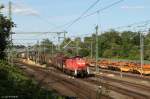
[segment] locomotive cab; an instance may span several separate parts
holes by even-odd
[[[71,57],[73,58],[66,59],[65,64],[65,69],[72,71],[74,76],[80,75],[85,76],[86,74],[86,77],[89,73],[89,69],[87,65],[86,66],[86,62],[82,57],[78,56],[75,56],[77,57]]]

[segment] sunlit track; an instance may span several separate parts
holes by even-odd
[[[140,93],[142,92],[137,92],[138,90],[133,91],[132,89],[133,83],[132,85],[130,84],[126,84],[128,83],[120,84],[123,82],[116,82],[114,80],[107,80],[109,79],[105,80],[107,79],[103,80],[105,79],[97,80],[100,78],[88,78],[90,79],[85,79],[83,80],[94,84],[101,85],[99,84],[103,85],[108,86],[109,91],[110,90],[113,90],[119,93],[121,93],[125,95],[130,96],[136,99],[149,99],[150,97],[149,93],[148,95],[149,90],[147,93],[146,95],[144,92]],[[115,82],[117,84],[114,84],[114,82]],[[120,87],[123,86],[125,87]]]
[[[144,92],[144,91],[149,92],[150,91],[150,87],[139,84],[136,84],[128,81],[124,81],[116,79],[115,79],[108,77],[101,77],[101,79],[108,81],[113,81],[114,82],[121,83],[121,84],[130,86],[132,86],[129,88],[133,89],[131,88],[132,87],[137,89],[138,90],[140,90]],[[100,76],[99,75],[99,77],[100,77]],[[148,94],[149,96],[149,93]]]

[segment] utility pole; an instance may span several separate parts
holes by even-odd
[[[96,72],[98,73],[99,72],[98,63],[98,24],[95,28],[96,30]]]
[[[7,11],[9,11],[8,15],[10,20],[12,20],[12,3],[13,2],[9,1],[9,10]]]
[[[66,37],[67,31],[64,31],[64,39],[66,39]]]
[[[60,33],[57,33],[58,37],[58,51],[60,51],[60,40],[61,36],[60,38]]]
[[[140,54],[141,58],[140,56],[141,63],[140,61],[141,65],[140,63],[141,67],[141,77],[143,74],[143,58],[144,48],[143,44],[144,46],[143,41],[143,36],[141,31],[140,33]]]
[[[12,27],[10,27],[10,53],[9,57],[10,55],[10,61],[12,67],[13,65],[13,48],[12,35]],[[13,2],[9,1],[9,5],[8,12],[9,10],[8,14],[9,20],[12,21],[12,3]]]
[[[60,51],[60,39],[62,38],[66,39],[66,33],[68,32],[65,31],[63,32],[56,32],[56,33],[58,37],[58,51]],[[63,38],[62,36],[61,38],[61,34],[64,34]]]
[[[9,20],[12,21],[12,3],[13,2],[9,1],[9,5],[8,12],[9,10],[8,14]],[[12,34],[13,34],[11,30],[12,30],[12,27],[10,27],[10,32],[11,36],[10,34],[11,44],[13,44],[12,41]]]

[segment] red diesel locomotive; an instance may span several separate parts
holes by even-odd
[[[56,68],[58,68],[64,72],[68,74],[70,74],[74,76],[79,76],[77,75],[85,76],[89,75],[89,68],[87,64],[86,63],[86,62],[82,57],[78,56],[73,57],[69,58],[64,56],[64,54],[60,53],[58,54],[55,55],[57,56],[52,57],[51,62]]]

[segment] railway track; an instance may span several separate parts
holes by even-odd
[[[104,76],[99,75],[96,77],[91,77],[83,79],[73,79],[67,78],[69,77],[65,75],[61,75],[64,74],[60,71],[54,68],[52,69],[54,70],[39,68],[31,66],[29,67],[31,68],[37,72],[43,73],[47,73],[48,74],[56,80],[54,81],[60,82],[70,90],[71,90],[78,96],[82,99],[96,99],[97,94],[96,94],[99,89],[98,90],[98,86],[103,85],[108,87],[108,90],[117,92],[117,93],[121,94],[137,99],[149,99],[150,97],[149,93],[150,91],[149,87],[144,86],[137,84],[126,81],[119,80],[107,77],[102,77]],[[106,98],[105,95],[104,97]],[[48,81],[47,83],[49,83]],[[89,94],[90,93],[92,94]]]
[[[138,74],[135,74],[126,72],[116,71],[103,69],[99,68],[99,72],[104,73],[109,73],[119,76],[123,75],[121,76],[123,77],[134,78],[135,79],[136,78],[137,79],[150,81],[150,76],[146,76],[142,75],[142,76]],[[95,71],[95,67],[91,66],[90,69],[91,71]]]
[[[88,91],[87,88],[85,90],[85,86],[84,86],[80,83],[74,79],[73,78],[69,78],[65,76],[59,75],[60,76],[56,75],[56,73],[50,71],[44,70],[44,72],[50,73],[52,77],[53,76],[57,81],[61,82],[61,84],[62,84],[71,90],[78,96],[82,99],[93,99],[89,97],[92,97],[88,95],[90,94],[87,94],[91,92],[89,89]],[[96,98],[94,97],[93,97],[94,99]]]
[[[84,79],[84,81],[95,84],[100,85],[108,86],[107,87],[108,89],[106,90],[112,90],[119,93],[132,97],[136,99],[149,99],[150,97],[150,93],[149,95],[150,89],[144,86],[138,85],[132,84],[134,83],[125,82],[109,78],[101,78],[101,80],[98,76],[97,78],[92,78]]]
[[[44,77],[45,78],[40,80],[44,82],[40,82],[40,86],[42,84],[49,85],[49,84],[51,85],[53,83],[60,83],[66,87],[69,88],[67,89],[73,91],[76,95],[77,97],[78,95],[79,99],[96,99],[97,93],[98,88],[97,85],[93,85],[88,83],[84,81],[78,80],[80,79],[73,78],[63,74],[63,73],[55,69],[52,70],[48,69],[41,68],[32,66],[30,65],[31,66],[27,65],[29,66],[25,68],[29,68],[31,69],[37,73],[41,75],[43,75],[43,74],[48,76],[50,80],[51,77],[54,81],[54,82],[49,81],[45,82],[44,80],[48,80],[45,75]],[[104,96],[102,95],[100,96],[104,99],[111,99],[107,96]],[[24,66],[21,64],[20,64],[20,65]],[[33,75],[36,76],[38,75]],[[17,65],[19,65],[18,63]]]
[[[100,69],[100,73],[103,73],[103,75],[97,75],[97,79],[102,79],[101,80],[101,83],[108,82],[104,84],[108,85],[110,88],[111,89],[117,91],[115,92],[120,92],[120,93],[128,95],[134,97],[142,99],[149,99],[150,97],[150,93],[149,95],[150,90],[150,86],[145,85],[147,84],[142,84],[139,82],[137,81],[145,81],[149,83],[150,83],[150,78],[146,76],[141,77],[141,76],[134,74],[122,73],[123,77],[123,78],[119,77],[119,79],[115,79],[118,77],[115,78],[116,74],[117,76],[121,76],[120,75],[121,72],[108,70],[102,69]],[[93,81],[96,84],[100,83],[95,79],[93,78],[89,78],[91,79],[86,80],[92,83]],[[114,75],[114,77],[108,76],[105,75],[110,74]],[[124,78],[130,78],[129,79],[129,82],[127,79],[125,82]],[[131,81],[130,80],[131,79],[136,81],[134,83]],[[93,71],[93,68],[92,69]]]
[[[113,81],[119,83],[121,82],[121,84],[130,86],[142,91],[146,91],[149,92],[150,91],[150,87],[145,86],[140,84],[136,84],[128,81],[125,82],[121,80],[115,79],[108,77],[104,77],[106,78],[101,78],[108,81]],[[141,90],[142,89],[144,90]]]

